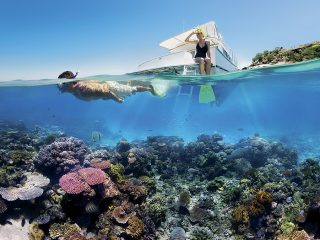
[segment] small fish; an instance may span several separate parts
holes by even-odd
[[[148,129],[148,131],[154,131],[152,129]]]
[[[244,131],[244,128],[239,128],[236,130],[240,131]]]
[[[21,226],[24,227],[26,222],[26,219],[24,217],[21,222]]]

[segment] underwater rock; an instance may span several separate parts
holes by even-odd
[[[180,227],[176,227],[171,231],[170,238],[169,240],[186,240],[186,234],[184,229]]]
[[[34,222],[40,225],[47,224],[50,220],[50,215],[46,214],[41,214],[41,215],[34,219]]]
[[[76,138],[71,137],[67,138],[68,137],[63,137],[57,139],[52,143],[42,148],[41,149],[38,154],[34,159],[34,162],[37,168],[51,175],[59,176],[65,173],[69,172],[74,168],[82,166],[85,156],[87,152],[87,148],[83,141]]]

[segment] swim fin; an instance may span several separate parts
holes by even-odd
[[[200,86],[199,99],[199,103],[208,103],[216,101],[216,97],[212,86],[208,84],[206,85],[202,85]]]

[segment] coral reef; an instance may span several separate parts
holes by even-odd
[[[0,185],[0,216],[5,225],[9,215],[15,214],[28,215],[31,210],[29,233],[30,239],[49,239],[82,240],[89,239],[160,240],[243,239],[281,239],[303,240],[319,237],[320,167],[318,159],[307,159],[301,163],[297,163],[297,151],[286,148],[278,142],[267,140],[257,136],[247,137],[234,144],[227,144],[219,134],[201,135],[193,142],[184,143],[182,139],[177,137],[155,136],[149,137],[145,140],[129,142],[123,139],[113,148],[96,144],[87,147],[79,138],[52,136],[41,129],[30,133],[26,129],[16,130],[22,126],[9,127],[2,131],[0,123]],[[36,173],[35,168],[43,172]],[[21,224],[26,224],[24,219]]]
[[[71,137],[67,138],[68,137],[63,137],[57,139],[52,143],[43,147],[39,152],[35,158],[34,162],[37,168],[49,175],[59,176],[83,165],[87,149],[86,145],[80,140],[76,138]]]

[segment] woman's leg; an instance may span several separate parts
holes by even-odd
[[[205,67],[206,71],[205,69],[207,75],[210,75],[211,73],[211,59],[207,58],[204,60],[206,64],[205,63]]]
[[[195,62],[199,63],[199,66],[200,74],[204,74],[205,72],[205,63],[204,58],[197,57],[196,59],[195,57]]]

